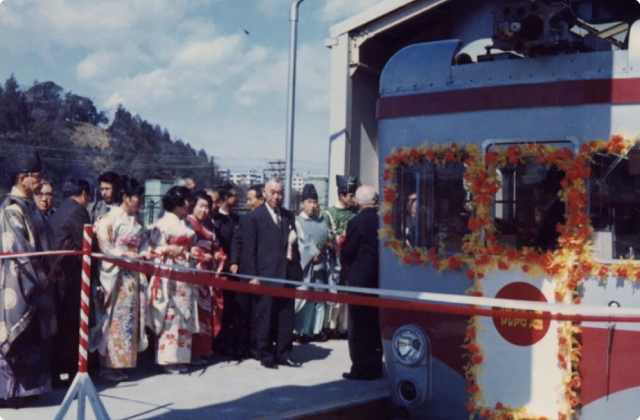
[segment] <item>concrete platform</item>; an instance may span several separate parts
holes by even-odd
[[[314,343],[295,346],[293,357],[305,364],[300,368],[281,367],[277,370],[265,369],[255,360],[247,360],[240,363],[229,361],[221,357],[201,368],[193,368],[187,375],[167,375],[159,374],[156,366],[146,360],[141,360],[138,368],[130,372],[131,380],[115,386],[99,379],[93,381],[112,420],[140,420],[145,419],[168,420],[223,419],[242,420],[246,419],[277,420],[308,418],[339,418],[333,412],[345,412],[349,407],[364,406],[376,407],[380,419],[385,418],[379,407],[388,397],[386,380],[368,381],[348,381],[341,378],[342,373],[348,370],[350,363],[346,340],[334,340],[324,343]],[[28,407],[17,410],[11,409],[0,409],[0,417],[5,420],[53,419],[67,390],[56,390],[42,396]],[[77,419],[75,401],[65,419]],[[95,419],[88,403],[86,420]]]

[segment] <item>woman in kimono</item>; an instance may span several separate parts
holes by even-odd
[[[193,252],[196,259],[196,267],[205,270],[216,270],[222,266],[226,257],[214,233],[203,226],[210,213],[212,205],[212,198],[204,191],[197,191],[192,198],[193,209],[190,215],[186,217],[186,224],[195,231],[197,241]],[[206,359],[212,354],[212,339],[216,337],[220,330],[221,325],[222,309],[217,303],[222,297],[222,291],[205,286],[196,285],[199,328],[199,332],[193,335],[192,352],[192,364],[206,364]]]
[[[164,373],[174,374],[187,373],[187,365],[191,360],[193,334],[198,331],[196,296],[196,288],[192,284],[151,275],[149,287],[149,306],[150,324],[156,336],[156,361]],[[167,191],[162,200],[165,215],[149,228],[147,242],[144,247],[145,251],[150,253],[156,263],[191,267],[190,258],[190,251],[195,242],[195,232],[185,225],[184,217],[189,213],[191,193],[188,188],[175,186]]]
[[[97,325],[92,328],[92,347],[97,347],[101,366],[101,377],[110,381],[117,382],[128,379],[121,369],[136,368],[137,352],[146,348],[146,336],[144,332],[144,312],[146,305],[140,284],[141,277],[138,272],[125,269],[102,260],[99,272],[100,286],[103,290],[102,311],[97,311]],[[115,206],[95,223],[96,233],[100,251],[105,254],[120,257],[140,259],[139,249],[142,241],[143,229],[135,216],[141,205],[144,193],[144,186],[139,184],[135,179],[123,176],[115,186]]]

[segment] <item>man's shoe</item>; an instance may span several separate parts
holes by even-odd
[[[369,375],[357,374],[349,372],[346,372],[341,376],[345,379],[350,380],[375,380],[381,378],[381,375]]]
[[[278,364],[280,365],[288,367],[295,367],[297,368],[302,366],[303,365],[299,362],[292,361],[291,359],[285,359],[287,360],[279,361]]]
[[[274,360],[272,361],[261,361],[261,365],[266,368],[271,369],[278,369],[278,363]]]

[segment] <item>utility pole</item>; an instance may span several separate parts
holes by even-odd
[[[281,181],[283,180],[283,175],[285,171],[285,161],[281,159],[273,160],[268,162],[268,166],[264,170],[266,177],[265,183],[271,178],[275,178]]]
[[[291,25],[290,51],[289,64],[288,99],[288,104],[286,136],[286,170],[284,190],[284,203],[287,208],[291,208],[292,200],[292,186],[294,146],[295,99],[296,71],[297,39],[298,6],[305,0],[295,0],[291,6],[291,15],[290,19]]]

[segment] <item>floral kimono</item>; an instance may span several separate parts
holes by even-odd
[[[198,331],[197,306],[197,291],[194,285],[152,275],[149,284],[149,303],[150,325],[157,337],[156,361],[159,365],[186,364],[191,362],[192,342],[192,335]],[[152,252],[155,262],[171,265],[191,266],[188,258],[188,252],[195,242],[195,232],[190,228],[172,212],[166,212],[164,216],[149,228],[147,242],[142,250]],[[185,246],[185,250],[182,254],[176,257],[166,252],[168,246],[173,244]]]
[[[197,285],[196,288],[198,292],[197,299],[199,326],[199,333],[195,334],[193,338],[193,356],[210,356],[212,351],[212,339],[217,336],[221,328],[222,312],[222,307],[219,303],[222,299],[222,291],[218,289],[213,289],[210,287]],[[188,225],[195,230],[197,241],[195,245],[203,254],[206,253],[214,256],[214,260],[205,262],[200,258],[196,264],[197,268],[205,270],[216,270],[223,261],[219,260],[226,258],[217,240],[214,232],[210,231],[204,227],[192,216],[187,216],[186,220]]]
[[[97,324],[92,330],[92,345],[98,349],[103,367],[117,369],[136,367],[137,351],[143,351],[147,345],[144,329],[147,303],[144,292],[146,285],[140,286],[141,279],[146,284],[146,279],[134,271],[124,269],[102,260],[99,273],[99,279],[105,293],[103,301],[104,310],[97,317]],[[138,252],[141,244],[143,231],[142,227],[134,215],[129,215],[119,207],[113,207],[111,211],[96,221],[96,233],[99,247],[101,252],[108,255],[119,256],[126,252]]]

